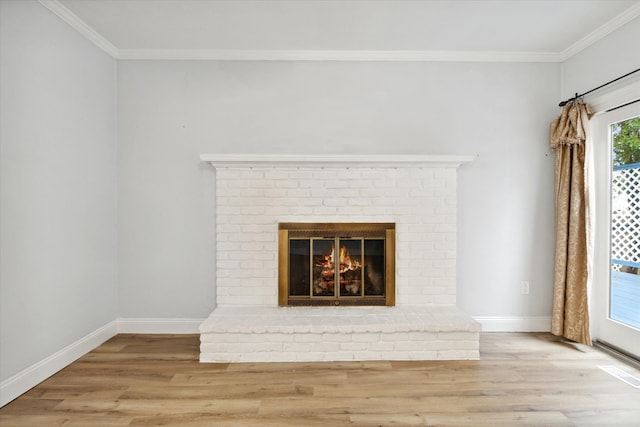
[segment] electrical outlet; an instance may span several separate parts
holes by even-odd
[[[529,281],[521,281],[521,294],[526,295],[528,295],[530,292],[530,286]]]

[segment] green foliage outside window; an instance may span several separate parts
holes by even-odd
[[[640,162],[640,117],[617,123],[612,125],[613,143],[613,162],[614,166],[618,166]]]

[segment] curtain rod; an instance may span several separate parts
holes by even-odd
[[[639,68],[615,79],[601,85],[595,88],[581,94],[576,93],[574,97],[566,100],[559,103],[560,108],[561,107],[582,97],[597,90],[609,85],[631,75],[635,73],[640,72],[640,68]]]

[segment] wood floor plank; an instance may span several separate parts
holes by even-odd
[[[202,364],[198,362],[199,337],[195,335],[118,335],[7,405],[0,409],[0,426],[217,426],[492,426],[640,426],[640,391],[602,371],[597,365],[614,365],[640,378],[640,371],[594,348],[565,342],[549,334],[519,334],[483,333],[480,340],[481,356],[480,361],[391,361],[320,363],[260,363]]]
[[[189,399],[185,400],[159,399],[155,400],[151,399],[139,400],[126,399],[110,400],[82,400],[82,401],[66,399],[61,402],[54,408],[55,412],[91,413],[106,416],[110,415],[141,416],[152,414],[159,416],[169,416],[177,414],[197,414],[220,415],[243,414],[257,414],[260,404],[260,399]]]
[[[118,427],[129,426],[134,421],[134,417],[99,417],[91,415],[88,416],[76,413],[57,415],[52,414],[44,415],[18,415],[12,416],[0,415],[0,426],[7,427],[28,427],[41,426],[54,427],[58,426],[73,427],[86,427],[90,426],[111,427]]]
[[[576,425],[561,412],[534,412],[530,411],[522,412],[517,411],[515,412],[489,412],[465,414],[435,413],[429,415],[425,417],[425,424],[430,426],[453,425],[460,427],[484,427],[507,426],[533,426],[537,427],[546,426],[560,427]]]

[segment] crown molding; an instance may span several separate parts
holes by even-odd
[[[129,60],[209,60],[232,61],[375,61],[396,62],[400,61],[411,62],[559,62],[560,58],[559,54],[550,52],[512,52],[490,51],[454,51],[390,50],[189,50],[179,49],[175,50],[153,49],[120,49],[118,59]]]
[[[605,37],[629,22],[640,16],[640,1],[601,26],[591,33],[576,42],[564,50],[559,55],[559,62],[563,62]]]
[[[117,59],[119,54],[118,49],[110,42],[62,4],[57,0],[38,0],[40,4],[41,4],[59,17],[86,38],[112,57]]]
[[[210,163],[215,168],[233,167],[237,168],[266,167],[311,167],[334,168],[365,167],[369,168],[380,167],[446,167],[455,168],[464,163],[472,162],[476,156],[465,155],[309,155],[287,154],[202,154],[200,157],[201,161]]]
[[[411,62],[563,62],[639,16],[640,16],[640,2],[629,8],[591,33],[570,46],[561,52],[477,51],[435,51],[413,50],[227,50],[205,49],[201,50],[183,49],[119,49],[57,0],[37,0],[45,7],[55,14],[90,41],[115,59],[128,60],[208,60],[231,61],[377,61],[396,62],[400,61]]]

